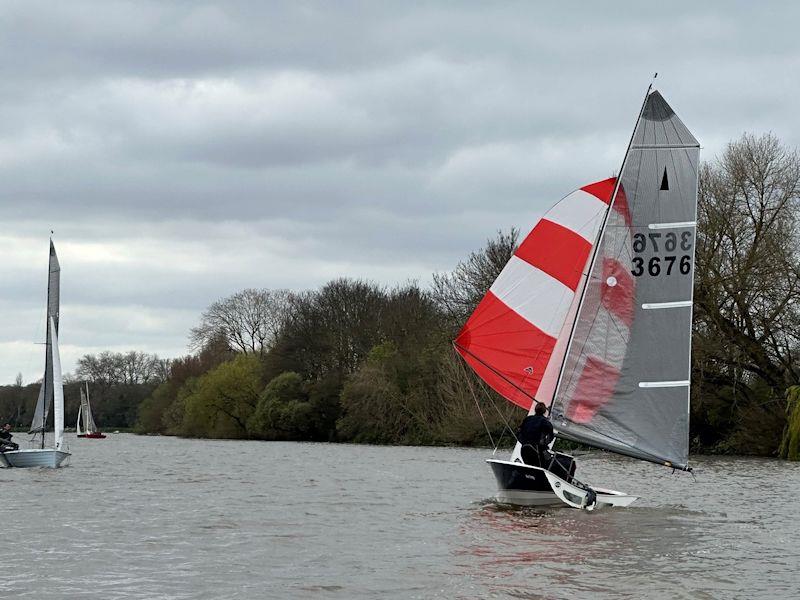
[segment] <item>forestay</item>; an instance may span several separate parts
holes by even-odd
[[[565,437],[642,459],[685,469],[688,455],[690,355],[699,143],[656,90],[647,97],[623,165],[620,184],[601,235],[562,368],[551,413],[560,437]]]

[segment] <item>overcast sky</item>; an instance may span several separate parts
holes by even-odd
[[[800,143],[797,103],[800,89],[800,10],[795,3],[614,3],[611,9],[604,3],[464,2],[114,2],[22,2],[0,0],[0,383],[10,383],[19,371],[27,382],[41,377],[48,237],[52,228],[62,267],[61,352],[66,372],[87,352],[141,350],[171,357],[186,353],[187,333],[208,303],[246,287],[310,289],[338,276],[364,277],[388,285],[416,278],[426,285],[432,272],[447,270],[499,228],[528,227],[545,208],[578,186],[612,175],[618,168],[649,78],[658,70],[658,87],[703,145],[702,158],[709,160],[742,131],[773,132],[791,146]]]

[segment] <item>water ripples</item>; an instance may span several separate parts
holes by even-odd
[[[4,544],[0,544],[0,597],[50,599],[219,598],[731,598],[794,597],[800,587],[798,533],[792,502],[800,490],[800,465],[757,459],[700,457],[694,462],[698,479],[640,462],[594,453],[579,457],[581,477],[590,481],[643,496],[632,508],[584,513],[568,509],[522,509],[499,505],[489,499],[495,485],[481,450],[442,448],[396,448],[344,445],[185,440],[120,434],[101,440],[72,440],[73,465],[61,470],[2,470]]]

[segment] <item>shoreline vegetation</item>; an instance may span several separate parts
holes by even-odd
[[[486,388],[456,356],[451,341],[517,247],[520,233],[515,229],[499,233],[448,273],[434,274],[430,287],[413,282],[389,288],[364,280],[338,278],[311,292],[247,288],[210,305],[190,335],[192,354],[171,361],[138,352],[89,354],[79,360],[75,375],[65,379],[67,425],[74,425],[80,381],[89,381],[94,416],[104,431],[124,430],[199,438],[351,442],[378,444],[472,446],[510,445],[506,424],[515,429],[525,414]],[[701,166],[694,306],[690,445],[692,453],[776,456],[792,460],[800,459],[800,307],[800,156],[772,135],[745,135],[728,145],[720,157]],[[15,385],[0,386],[0,417],[22,429],[29,423],[39,384],[22,385],[20,376]]]

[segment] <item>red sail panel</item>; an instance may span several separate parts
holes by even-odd
[[[577,287],[591,250],[591,243],[578,234],[560,225],[543,218],[534,228],[517,250],[516,255],[559,281],[574,291]]]
[[[597,411],[612,395],[620,375],[620,370],[595,357],[589,356],[586,360],[576,387],[575,399],[567,408],[567,418],[577,423],[587,423],[591,421]]]
[[[457,350],[484,381],[509,401],[529,410],[534,399],[549,404],[552,399],[552,385],[547,386],[546,398],[537,396],[545,372],[553,373],[553,365],[548,369],[557,341],[572,329],[564,326],[569,315],[574,318],[575,310],[570,311],[591,254],[591,249],[613,193],[614,183],[613,179],[589,185],[567,196],[546,213],[525,239],[469,319],[455,341]],[[563,348],[556,358],[559,362],[563,357]]]
[[[540,330],[512,310],[490,291],[481,302],[455,341],[456,349],[484,381],[509,401],[526,409],[530,408],[555,343],[556,339]]]

